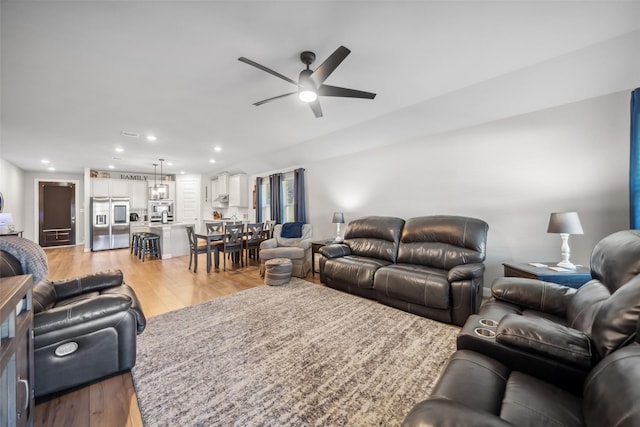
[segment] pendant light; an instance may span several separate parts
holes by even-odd
[[[161,199],[167,199],[168,197],[168,185],[162,183],[163,181],[163,163],[165,159],[159,159],[161,168],[160,177],[161,184],[159,185],[158,186],[158,197]]]
[[[153,163],[154,169],[154,186],[150,188],[151,192],[150,197],[153,200],[158,200],[159,198],[158,188],[156,172],[157,170],[157,163]]]

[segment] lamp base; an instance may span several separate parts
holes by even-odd
[[[567,268],[565,269],[575,270],[576,268],[576,266],[572,263],[569,261],[562,261],[557,264],[558,267]]]

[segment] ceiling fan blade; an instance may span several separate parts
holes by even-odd
[[[323,117],[323,113],[318,99],[317,99],[314,101],[309,103],[310,107],[312,110],[316,118],[318,118]]]
[[[317,89],[317,94],[321,96],[348,97],[357,98],[374,99],[377,94],[368,92],[357,90],[339,87],[327,85],[322,85]]]
[[[253,66],[257,68],[275,76],[293,84],[297,86],[298,86],[298,83],[287,77],[279,73],[264,66],[244,57],[239,57],[238,60],[245,63]]]
[[[341,46],[329,56],[310,76],[313,81],[318,88],[340,64],[350,53],[351,51],[343,46]]]
[[[298,93],[297,91],[293,92],[292,92],[280,95],[270,98],[257,102],[252,105],[256,106],[259,106],[266,103],[271,101]]]

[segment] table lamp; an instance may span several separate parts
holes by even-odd
[[[562,259],[557,265],[557,266],[569,269],[576,269],[576,266],[569,261],[570,254],[570,250],[568,242],[569,235],[574,234],[584,234],[577,212],[565,212],[561,213],[551,213],[547,232],[560,234],[562,241],[561,251]]]
[[[336,224],[337,228],[337,234],[335,239],[334,242],[338,243],[343,241],[343,239],[340,235],[340,224],[344,223],[344,214],[341,212],[334,212],[332,222]]]

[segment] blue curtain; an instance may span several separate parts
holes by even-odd
[[[256,193],[255,197],[256,219],[256,223],[264,222],[262,220],[262,199],[261,195],[262,183],[262,177],[257,177],[256,180]]]
[[[630,149],[630,177],[629,181],[630,201],[630,229],[636,229],[640,228],[640,88],[636,88],[631,94],[631,110]]]
[[[306,223],[306,211],[305,192],[304,169],[300,168],[294,171],[294,191],[295,195],[294,208],[294,221],[299,222]]]
[[[270,187],[271,201],[271,219],[276,221],[277,225],[282,223],[281,194],[282,174],[277,173],[269,176]]]

